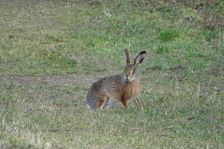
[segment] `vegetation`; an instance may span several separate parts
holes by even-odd
[[[224,46],[223,42],[224,12],[224,2],[220,0],[196,0],[192,1],[178,0],[104,0],[91,0],[79,1],[65,0],[46,1],[24,0],[16,1],[2,0],[0,4],[0,114],[0,148],[55,148],[101,148],[105,149],[116,148],[224,148]],[[107,110],[94,112],[87,110],[85,103],[85,96],[90,85],[99,78],[106,75],[123,72],[125,62],[124,47],[130,47],[132,56],[141,50],[147,50],[147,58],[139,68],[143,85],[141,99],[145,111],[138,112],[135,104],[131,103],[127,111],[121,105],[115,106]]]

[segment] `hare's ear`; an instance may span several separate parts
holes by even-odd
[[[142,62],[144,59],[146,55],[146,51],[141,51],[136,57],[134,61],[134,66],[136,66],[141,63],[142,63]]]
[[[131,63],[130,56],[129,49],[126,48],[125,50],[126,58],[126,64],[130,64]]]

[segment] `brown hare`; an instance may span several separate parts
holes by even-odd
[[[142,51],[138,54],[134,60],[134,62],[132,65],[128,49],[125,49],[126,59],[126,64],[123,75],[121,74],[105,77],[93,83],[88,92],[86,99],[88,108],[92,109],[93,110],[100,109],[102,110],[106,108],[114,101],[120,101],[124,106],[126,108],[129,101],[134,100],[139,110],[144,108],[143,107],[139,99],[140,87],[140,81],[139,77],[136,76],[136,69],[138,65],[138,64],[142,63],[146,55],[146,51]]]

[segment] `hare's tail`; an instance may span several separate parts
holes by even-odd
[[[95,103],[89,95],[86,97],[86,102],[85,102],[87,109],[91,110],[95,110],[94,106],[95,108]]]
[[[88,103],[86,103],[86,106],[88,110],[91,110],[92,109]]]
[[[86,103],[86,108],[90,110],[93,108],[91,107],[89,101],[88,103],[88,98],[86,98],[85,105]]]

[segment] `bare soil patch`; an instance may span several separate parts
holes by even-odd
[[[13,83],[20,84],[38,83],[45,83],[51,86],[66,86],[77,85],[85,88],[92,84],[98,77],[94,75],[81,75],[71,74],[67,74],[65,75],[54,75],[36,76],[3,76],[2,79],[6,81],[9,81]]]

